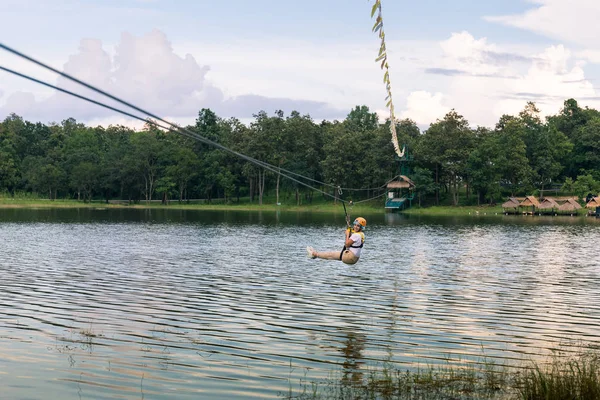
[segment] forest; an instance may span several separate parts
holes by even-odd
[[[322,191],[335,195],[335,186],[364,190],[349,192],[354,200],[374,198],[383,193],[385,183],[399,174],[399,163],[391,142],[389,120],[383,122],[365,106],[357,106],[342,120],[316,122],[309,116],[293,111],[287,117],[281,109],[270,115],[263,110],[255,114],[252,122],[246,125],[234,118],[222,119],[209,109],[200,109],[195,124],[185,128],[228,148],[274,166],[269,170],[252,164],[230,153],[171,131],[162,130],[149,121],[143,129],[137,130],[122,126],[92,127],[68,118],[59,123],[30,122],[13,113],[0,122],[0,196],[36,196],[49,199],[75,199],[87,202],[94,200],[122,200],[134,203],[153,200],[183,202],[200,199],[230,203],[248,201],[262,204],[265,198],[307,205]],[[567,99],[558,114],[542,118],[535,104],[529,102],[518,115],[503,115],[493,127],[474,127],[454,109],[423,131],[410,119],[396,121],[399,144],[405,145],[410,159],[408,175],[416,185],[415,201],[422,205],[464,205],[495,204],[512,195],[568,194],[583,198],[589,193],[597,194],[600,190],[600,111],[580,107],[575,99]],[[286,177],[278,169],[306,177],[310,188]]]

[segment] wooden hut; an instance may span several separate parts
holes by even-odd
[[[387,198],[385,208],[395,210],[402,210],[411,206],[414,195],[415,184],[411,179],[404,175],[399,175],[397,179],[388,183],[387,186]]]
[[[519,208],[522,208],[524,214],[535,214],[537,207],[538,209],[540,204],[538,201],[534,196],[526,196],[525,200],[524,200],[519,204]]]
[[[586,208],[590,209],[588,212],[589,215],[593,215],[600,216],[600,196],[592,198],[586,205]]]
[[[595,211],[596,207],[600,207],[600,197],[594,197],[586,204],[586,208],[594,209]]]
[[[541,214],[555,214],[559,207],[559,204],[552,198],[544,198],[544,200],[539,204],[538,209]]]
[[[517,213],[519,206],[520,205],[518,200],[514,197],[509,197],[508,201],[502,204],[503,212],[506,214],[513,213]]]
[[[577,210],[582,208],[580,204],[574,199],[573,198],[569,198],[566,202],[559,206],[558,211],[559,213],[564,214],[568,214],[572,215],[577,213]]]

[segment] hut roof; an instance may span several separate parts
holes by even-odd
[[[596,207],[600,207],[600,195],[599,197],[595,197],[586,204],[586,207],[589,208],[595,209]]]
[[[559,210],[564,211],[569,211],[576,210],[582,208],[580,204],[572,198],[566,200],[566,202],[559,206]]]
[[[557,209],[559,208],[559,204],[552,198],[546,198],[539,204],[539,208],[542,209]]]
[[[541,206],[540,205],[537,199],[533,196],[526,196],[525,200],[523,200],[520,204],[520,206],[525,207],[532,206],[537,207]]]
[[[504,208],[515,208],[519,207],[519,202],[516,198],[512,197],[509,197],[508,201],[502,204],[503,209]]]
[[[398,189],[411,188],[415,187],[415,185],[411,179],[403,175],[400,175],[397,180],[392,181],[387,184],[387,188],[390,189]]]

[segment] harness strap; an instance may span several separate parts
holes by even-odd
[[[354,232],[360,235],[361,239],[361,243],[359,246],[353,245],[349,247],[353,248],[362,248],[364,245],[365,238],[364,237],[364,233],[360,232]]]

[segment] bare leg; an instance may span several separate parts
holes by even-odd
[[[316,252],[316,250],[313,254],[318,258],[332,260],[340,260],[340,255],[341,251],[330,251]]]

